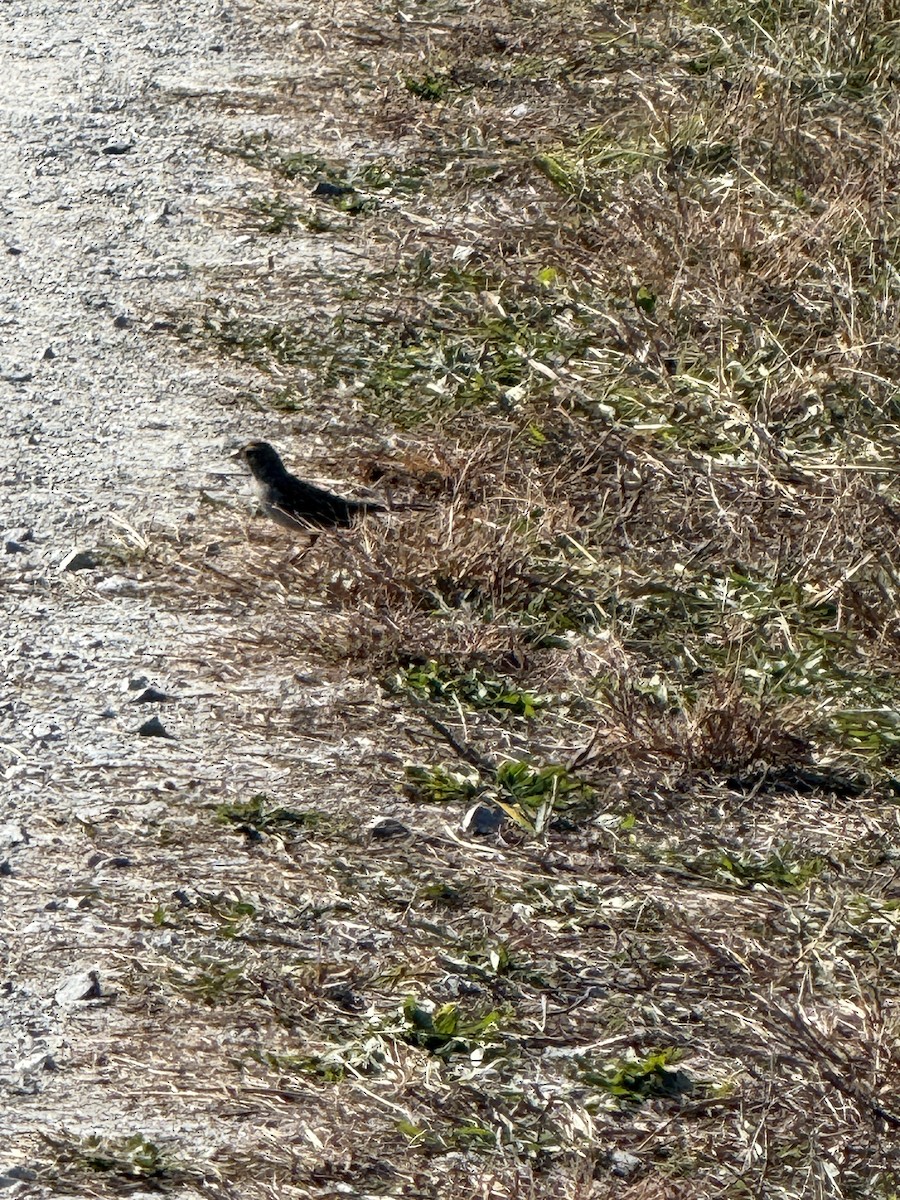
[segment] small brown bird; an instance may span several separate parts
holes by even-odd
[[[383,505],[373,502],[346,499],[297,478],[286,470],[279,455],[271,445],[262,441],[253,441],[241,448],[236,454],[247,464],[253,476],[253,485],[263,511],[269,517],[281,525],[294,531],[309,532],[330,528],[349,528],[358,517],[368,514],[387,511]]]

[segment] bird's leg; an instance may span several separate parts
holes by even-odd
[[[311,551],[321,537],[321,533],[314,533],[309,535],[308,541],[305,547],[293,551],[287,556],[286,563],[297,568],[304,559]]]

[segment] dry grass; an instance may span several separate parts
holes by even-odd
[[[897,346],[897,13],[885,2],[838,11],[827,3],[547,4],[413,4],[401,20],[378,11],[277,9],[300,24],[299,47],[328,66],[308,82],[249,81],[257,133],[224,149],[260,182],[248,212],[225,214],[277,261],[296,240],[355,247],[352,270],[275,270],[265,277],[211,279],[209,304],[179,318],[182,337],[258,369],[260,395],[297,433],[282,449],[300,472],[431,504],[319,543],[301,562],[278,561],[281,534],[210,557],[196,547],[149,551],[246,618],[245,656],[329,679],[334,698],[319,710],[288,694],[261,721],[344,751],[314,778],[315,820],[274,794],[237,816],[169,830],[166,854],[233,855],[234,888],[173,903],[177,868],[148,909],[147,922],[178,933],[129,980],[128,993],[150,1023],[161,1073],[188,1044],[200,1048],[223,1094],[303,1115],[287,1141],[269,1147],[262,1135],[201,1170],[207,1189],[242,1189],[264,1158],[277,1194],[526,1197],[894,1197],[898,1183],[897,842]],[[326,103],[334,121],[298,146],[259,134],[259,114],[302,119]],[[459,819],[475,795],[508,814],[499,838],[460,834]],[[562,767],[551,794],[519,789],[503,764]],[[364,824],[386,809],[411,827],[411,836],[379,839]],[[404,787],[406,765],[439,774],[444,799]],[[57,1149],[59,1179],[68,1185],[84,1154]],[[592,788],[567,806],[560,779]],[[523,695],[543,700],[529,716],[515,709]]]

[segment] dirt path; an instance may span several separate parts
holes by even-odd
[[[296,737],[281,737],[269,718],[279,696],[278,664],[242,653],[242,668],[233,667],[234,647],[248,633],[240,611],[193,595],[184,612],[145,560],[148,546],[203,547],[218,535],[240,540],[239,481],[214,474],[231,470],[224,453],[228,440],[260,430],[258,423],[218,404],[240,380],[197,365],[174,340],[153,334],[151,316],[199,297],[205,265],[224,266],[242,246],[220,237],[204,212],[232,201],[245,186],[232,164],[215,160],[204,147],[228,125],[220,109],[199,116],[172,98],[180,90],[223,90],[242,72],[274,68],[270,53],[254,46],[252,25],[227,5],[178,5],[152,3],[12,5],[4,8],[0,185],[3,201],[2,373],[3,467],[3,645],[2,740],[5,785],[0,809],[3,987],[0,995],[1,1175],[14,1192],[57,1195],[64,1186],[31,1176],[29,1164],[55,1157],[42,1133],[73,1146],[87,1133],[118,1137],[171,1135],[203,1157],[259,1139],[251,1105],[211,1117],[212,1063],[219,1060],[214,1036],[187,1051],[188,1035],[123,996],[123,976],[178,936],[149,922],[157,898],[200,882],[192,806],[285,785],[299,757]],[[254,882],[244,855],[203,863],[203,885],[214,890]],[[177,704],[132,705],[146,683],[178,698]],[[75,571],[59,566],[73,550],[90,552],[95,568]],[[173,740],[134,733],[155,712]],[[235,500],[234,511],[201,505],[202,488]],[[244,262],[241,271],[265,270],[265,263]]]

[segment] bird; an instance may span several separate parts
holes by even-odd
[[[248,467],[253,477],[253,486],[264,514],[285,528],[306,533],[335,528],[350,528],[360,516],[388,511],[384,505],[371,501],[346,499],[298,478],[287,471],[278,453],[268,442],[252,441],[239,449],[236,454]]]

